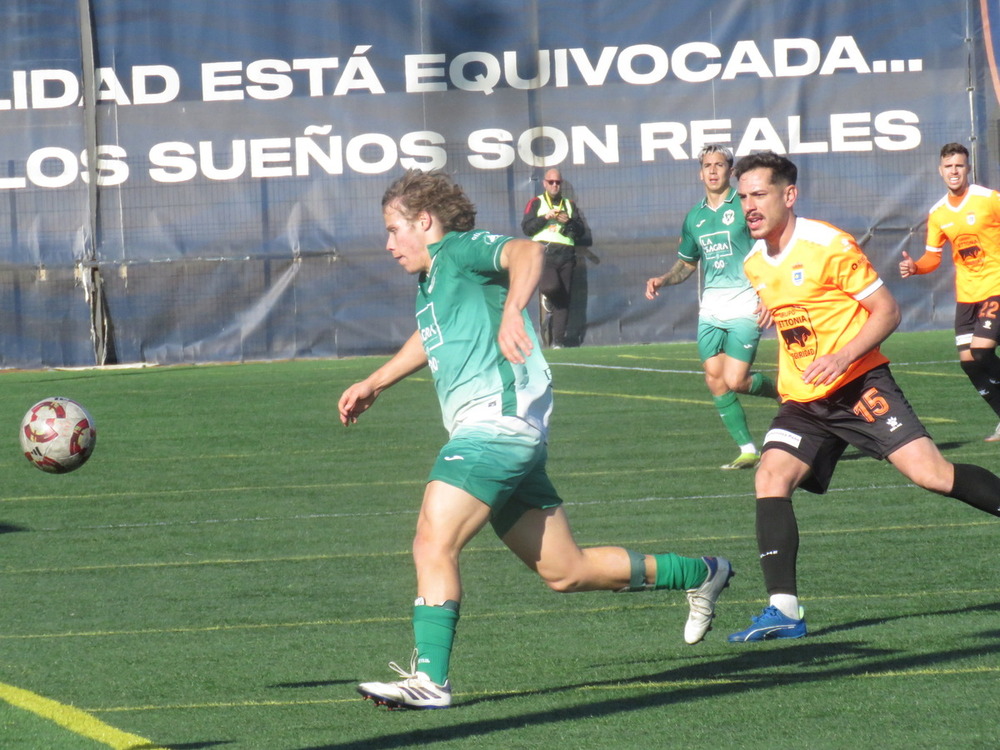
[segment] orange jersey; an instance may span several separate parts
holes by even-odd
[[[950,242],[956,271],[956,301],[964,303],[978,302],[1000,293],[1000,193],[977,185],[971,185],[958,207],[951,206],[947,195],[932,207],[928,216],[926,251],[941,253],[945,243]]]
[[[876,347],[851,365],[848,370],[830,385],[806,384],[802,378],[804,370],[815,358],[838,351],[855,336],[870,316],[860,302],[883,285],[882,281],[852,236],[825,222],[797,218],[793,236],[783,251],[775,258],[768,255],[764,241],[758,241],[744,261],[744,270],[763,304],[770,310],[778,333],[779,351],[778,389],[783,401],[809,402],[825,397],[846,383],[888,360]]]

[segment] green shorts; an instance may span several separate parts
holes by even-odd
[[[553,508],[563,503],[546,473],[547,448],[542,434],[519,419],[507,418],[494,423],[482,423],[459,429],[439,452],[428,481],[438,480],[465,491],[491,507],[490,522],[497,536],[502,538],[527,510]]]
[[[702,362],[721,353],[751,365],[755,358],[761,334],[755,318],[739,318],[727,321],[707,320],[699,317],[697,337],[698,353]]]

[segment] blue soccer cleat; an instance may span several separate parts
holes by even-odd
[[[745,630],[730,634],[728,638],[729,642],[752,642],[783,638],[801,638],[807,634],[807,630],[803,610],[799,610],[800,618],[796,619],[788,617],[773,606],[767,606],[760,615],[753,617],[751,626]]]

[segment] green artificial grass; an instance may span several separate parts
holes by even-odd
[[[461,560],[466,591],[452,671],[456,706],[448,711],[386,712],[358,699],[357,681],[391,679],[387,661],[409,665],[414,578],[409,550],[424,478],[445,436],[426,371],[391,389],[350,429],[339,425],[336,404],[342,390],[385,358],[97,371],[8,372],[0,375],[0,684],[82,711],[64,727],[44,712],[0,701],[0,744],[5,748],[261,748],[272,750],[391,748],[742,748],[766,745],[817,748],[993,748],[997,737],[991,702],[1000,669],[1000,590],[992,566],[1000,528],[992,517],[910,486],[894,469],[849,449],[826,496],[795,493],[800,529],[800,591],[811,633],[803,640],[740,645],[725,641],[766,603],[754,540],[753,473],[719,471],[737,453],[711,404],[692,343],[560,350],[548,353],[556,389],[549,467],[581,545],[621,544],[646,552],[726,555],[738,570],[720,605],[714,630],[696,647],[681,639],[687,604],[681,592],[554,595],[487,531],[473,541]],[[898,381],[949,459],[1000,470],[1000,447],[981,441],[997,422],[958,368],[949,332],[894,335],[885,346]],[[72,475],[46,475],[20,456],[16,429],[28,406],[51,394],[77,399],[95,416],[99,441],[90,462]],[[759,441],[775,408],[771,402],[741,397]],[[766,340],[757,363],[773,373],[775,341]],[[99,741],[80,724],[79,714],[112,732]]]

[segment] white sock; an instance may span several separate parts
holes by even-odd
[[[775,607],[786,616],[792,619],[800,619],[798,599],[796,595],[782,594],[770,595],[770,605]]]

